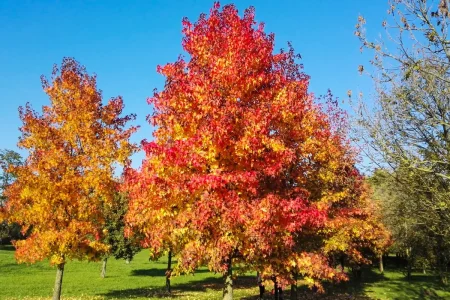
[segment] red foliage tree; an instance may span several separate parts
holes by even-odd
[[[343,274],[331,268],[323,251],[325,235],[321,230],[327,225],[328,211],[335,202],[344,201],[346,192],[335,188],[337,177],[342,178],[341,171],[353,165],[353,157],[340,127],[340,120],[337,113],[329,113],[314,101],[314,97],[307,92],[309,77],[303,73],[293,49],[274,54],[274,35],[264,33],[264,26],[255,22],[253,8],[247,9],[242,19],[232,4],[221,9],[216,3],[209,15],[202,15],[195,24],[183,19],[183,47],[189,56],[189,61],[182,58],[157,69],[166,79],[165,89],[147,101],[154,105],[155,113],[147,119],[157,128],[152,142],[143,142],[146,157],[140,170],[128,170],[125,187],[131,195],[128,215],[129,231],[137,231],[145,236],[143,244],[157,254],[169,247],[179,254],[178,271],[190,271],[205,263],[211,270],[224,273],[226,281],[224,298],[232,298],[231,263],[259,270],[267,279],[274,275],[281,281],[290,282],[293,273],[300,273],[312,280],[325,278],[335,280],[344,278]]]

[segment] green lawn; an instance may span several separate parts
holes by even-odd
[[[441,285],[438,278],[429,274],[425,275],[420,273],[413,273],[411,279],[407,280],[402,272],[394,272],[390,271],[382,275],[377,272],[372,272],[364,281],[364,293],[374,299],[450,299],[450,288]]]
[[[74,261],[66,264],[63,281],[62,295],[63,299],[157,299],[168,297],[165,292],[165,274],[166,260],[162,258],[159,262],[148,261],[148,251],[141,251],[131,263],[127,264],[122,260],[108,259],[106,278],[100,278],[101,263],[92,263]],[[0,246],[0,299],[44,299],[51,298],[56,271],[47,261],[42,262],[31,265],[17,264],[14,259],[14,249],[10,246]],[[172,288],[173,292],[171,297],[181,299],[215,299],[220,298],[222,286],[222,276],[210,272],[206,269],[202,268],[193,275],[180,276],[172,279]],[[239,299],[259,294],[254,275],[236,279],[236,289],[233,294]]]
[[[193,275],[180,276],[172,279],[173,295],[167,295],[164,288],[165,280],[164,273],[166,265],[166,260],[155,262],[148,261],[148,255],[146,251],[141,251],[129,265],[121,260],[109,259],[107,269],[107,277],[103,279],[100,276],[101,263],[91,263],[74,261],[67,264],[65,270],[62,295],[63,299],[159,299],[163,298],[186,299],[221,299],[222,279],[220,275],[214,274],[203,268],[199,270]],[[329,289],[326,295],[315,295],[303,288],[299,293],[299,299],[450,299],[450,289],[442,287],[434,276],[428,275],[415,274],[410,282],[405,279],[401,272],[387,272],[382,276],[374,270],[365,270],[361,282],[351,281]],[[11,246],[0,246],[0,299],[51,299],[52,291],[56,270],[46,262],[39,263],[32,265],[17,265],[14,259],[14,252]],[[235,299],[256,300],[258,293],[255,276],[242,276],[236,279],[234,293]],[[287,290],[285,300],[289,299]],[[266,299],[271,299],[269,292]]]

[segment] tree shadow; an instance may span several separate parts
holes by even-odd
[[[216,290],[214,291],[222,290],[224,286],[224,279],[221,277],[209,277],[198,281],[192,281],[185,283],[174,284],[172,288],[174,291],[189,292],[203,292],[207,290]],[[256,280],[254,276],[244,276],[246,275],[237,277],[233,281],[233,289],[245,289],[257,286]]]
[[[8,244],[2,245],[0,243],[0,250],[3,251],[15,251],[15,247],[12,245]]]
[[[449,289],[441,284],[436,276],[426,275],[415,275],[413,274],[410,279],[404,278],[391,279],[383,282],[383,286],[391,292],[396,295],[392,297],[393,300],[408,299],[447,299],[436,294],[438,290],[448,291]]]
[[[158,298],[174,298],[185,297],[190,293],[194,293],[205,292],[209,290],[218,291],[223,289],[224,283],[223,278],[219,277],[210,277],[197,281],[191,281],[184,283],[172,284],[172,294],[167,293],[164,287],[158,286],[151,286],[147,288],[140,288],[120,290],[112,290],[107,293],[100,295],[108,299],[128,299],[137,297]],[[256,286],[256,280],[254,276],[240,276],[234,280],[234,289],[245,289]],[[159,276],[157,275],[147,275],[150,274],[162,274],[164,277],[164,270],[154,269],[148,270],[134,270],[137,271],[143,271],[139,274],[134,276]]]
[[[132,270],[131,275],[134,276],[149,276],[164,277],[165,275],[166,269],[158,268],[152,268],[148,269],[142,269]],[[194,274],[203,273],[208,273],[211,271],[204,269],[199,269],[194,272]]]
[[[388,291],[384,297],[395,300],[404,299],[422,299],[437,300],[446,299],[438,295],[442,291],[449,291],[449,288],[440,284],[439,280],[436,276],[428,275],[414,274],[410,280],[405,277],[401,276],[401,272],[387,270],[385,275],[381,274],[374,269],[370,268],[364,268],[360,279],[356,279],[351,276],[349,281],[336,284],[324,282],[325,293],[321,294],[313,291],[303,285],[298,285],[298,299],[314,299],[335,300],[346,299],[361,300],[372,299],[374,293]],[[150,286],[143,288],[139,288],[120,290],[112,290],[105,294],[99,295],[109,299],[113,298],[118,299],[128,299],[137,297],[152,298],[173,298],[190,297],[195,300],[197,293],[217,292],[222,290],[224,286],[223,278],[211,276],[200,280],[196,278],[190,281],[181,283],[172,283],[172,293],[168,294],[163,286]],[[253,288],[257,289],[257,284],[255,276],[239,276],[234,281],[234,290]],[[133,276],[157,276],[164,277],[165,269],[152,269],[133,270]],[[271,294],[272,286],[266,286],[266,292],[263,299],[274,299]],[[284,300],[290,300],[290,290],[288,287],[284,292]],[[257,300],[259,295],[254,295],[240,298],[244,300]],[[208,270],[204,269],[196,272],[208,272]]]
[[[100,295],[108,299],[127,299],[139,297],[152,298],[178,298],[182,296],[186,296],[186,293],[191,292],[204,292],[208,289],[212,289],[217,290],[222,282],[222,278],[210,277],[197,282],[190,282],[178,284],[172,284],[172,293],[167,293],[165,287],[159,286],[151,286],[147,288],[139,288],[119,290],[112,290],[107,293]],[[156,270],[155,274],[161,270]]]
[[[16,270],[24,269],[23,268],[23,266],[22,266],[17,263],[8,263],[6,264],[2,264],[2,273],[7,272],[16,272]]]
[[[297,299],[308,299],[341,300],[339,299],[346,300],[350,299],[357,300],[367,300],[371,298],[364,294],[364,287],[367,282],[375,282],[386,279],[383,275],[375,273],[370,269],[364,270],[361,279],[350,278],[350,281],[338,283],[322,282],[325,292],[321,293],[315,292],[306,285],[302,285],[300,280],[297,289]],[[264,295],[263,299],[273,299],[273,295],[271,294],[272,286],[266,286],[266,292]],[[283,292],[285,300],[295,300],[290,298],[290,287],[287,287]],[[255,300],[259,299],[258,295],[253,296],[248,296],[241,299],[245,300]]]
[[[216,290],[220,290],[223,288],[224,282],[222,278],[214,277],[209,277],[202,280],[193,282],[192,281],[185,283],[176,284],[172,287],[174,291],[189,292],[204,292],[208,289]]]
[[[234,288],[243,289],[251,288],[259,286],[258,285],[256,276],[243,275],[236,278],[233,283],[234,284]]]
[[[369,296],[369,294],[381,289],[388,292],[387,297],[394,300],[407,299],[431,299],[436,300],[445,298],[438,295],[437,291],[449,291],[449,287],[445,286],[441,284],[438,277],[431,274],[426,275],[413,273],[410,279],[401,275],[404,270],[400,265],[399,267],[386,270],[386,276],[377,272],[372,268],[366,268],[363,274],[363,278],[359,281],[353,279],[346,283],[347,292],[353,293],[353,295]]]
[[[132,270],[131,275],[134,276],[165,276],[166,269],[156,268],[151,268],[149,269],[140,269]]]
[[[172,289],[172,293],[168,293],[164,287],[150,287],[148,288],[140,288],[120,290],[114,290],[109,292],[105,294],[99,295],[109,299],[129,299],[141,297],[146,298],[175,298],[186,297],[186,293],[178,290]]]

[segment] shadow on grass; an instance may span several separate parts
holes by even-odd
[[[0,273],[3,275],[10,274],[15,274],[19,273],[23,275],[26,274],[32,274],[37,271],[49,271],[48,266],[42,264],[38,264],[28,265],[16,263],[6,263],[1,265]]]
[[[435,291],[444,289],[435,278],[431,276],[424,276],[416,275],[416,277],[409,281],[402,277],[400,272],[395,272],[395,276],[391,278],[377,272],[373,269],[365,268],[360,279],[356,279],[351,277],[349,281],[338,284],[324,283],[325,293],[321,294],[310,290],[307,286],[299,284],[298,288],[297,299],[305,299],[340,300],[349,299],[358,300],[381,299],[448,299],[440,297]],[[272,287],[266,287],[266,293],[264,299],[273,299],[273,296],[269,294]],[[295,300],[290,298],[290,291],[289,287],[284,292],[284,299]],[[241,299],[246,300],[257,300],[258,296],[249,296]],[[378,292],[369,296],[368,292],[371,292],[374,287],[378,288]],[[379,294],[386,291],[389,290],[389,294],[385,295]]]
[[[158,265],[160,264],[166,266],[167,266],[167,262],[166,258],[162,258],[161,260],[157,260],[149,259],[147,260],[153,264],[158,264]],[[177,260],[172,260],[172,265],[176,265],[177,264]]]
[[[437,292],[450,292],[449,288],[441,284],[438,277],[431,274],[426,275],[418,274],[413,274],[409,280],[404,276],[402,268],[387,270],[384,276],[373,269],[365,268],[361,280],[352,279],[348,282],[336,286],[340,292],[345,292],[353,296],[368,297],[369,295],[377,299],[382,297],[395,300],[406,299],[448,299],[448,297],[440,297]]]
[[[134,276],[165,276],[166,269],[156,268],[152,268],[150,269],[142,269],[132,270],[131,275]]]
[[[391,294],[393,294],[392,299],[448,299],[448,297],[442,297],[438,295],[437,291],[450,291],[448,287],[442,285],[439,281],[438,276],[426,275],[414,275],[409,279],[403,277],[390,279],[383,282],[383,289],[390,291]],[[367,292],[371,291],[372,287],[368,287]]]
[[[401,269],[395,270],[387,270],[385,275],[381,274],[374,269],[369,268],[365,268],[359,280],[352,278],[349,281],[338,284],[324,283],[325,293],[323,294],[315,293],[305,286],[298,285],[298,299],[323,299],[330,300],[351,299],[355,300],[378,299],[428,299],[433,300],[450,299],[447,297],[439,296],[439,293],[446,293],[450,292],[450,288],[441,285],[437,276],[430,275],[414,274],[410,280],[402,275]],[[169,298],[178,298],[190,296],[194,299],[199,293],[218,292],[222,290],[223,286],[223,278],[211,277],[200,280],[191,281],[172,285],[172,293],[168,294],[163,286],[150,286],[147,288],[142,288],[119,290],[112,290],[105,294],[100,295],[106,298],[125,299],[138,297]],[[234,284],[234,290],[242,289],[257,288],[255,276],[240,276],[235,279]],[[164,270],[156,269],[149,269],[147,270],[135,270],[133,276],[164,276]],[[263,299],[271,299],[274,297],[270,293],[272,286],[267,286],[265,295]],[[290,291],[289,287],[284,292],[284,300],[295,300],[290,298]],[[258,299],[258,295],[253,295],[240,298],[244,300],[254,300]]]
[[[15,247],[12,245],[1,245],[0,243],[0,250],[3,251],[15,251]]]
[[[384,274],[377,273],[371,268],[362,268],[361,278],[356,278],[349,274],[349,281],[339,283],[334,285],[330,283],[325,285],[325,289],[333,292],[339,294],[347,294],[354,297],[358,296],[361,297],[365,297],[365,290],[367,286],[377,283],[382,282],[389,280]]]
[[[169,298],[174,298],[185,297],[190,293],[194,292],[196,293],[207,292],[208,290],[219,291],[223,289],[223,278],[209,277],[199,281],[191,281],[186,283],[176,284],[172,284],[172,293],[168,294],[163,286],[156,287],[142,288],[119,290],[113,290],[101,295],[107,298],[122,299],[126,299],[138,297]],[[244,289],[251,288],[256,286],[256,280],[254,276],[240,276],[234,280],[234,289]],[[164,276],[164,270],[153,269],[155,274],[160,274],[161,271]]]
[[[131,275],[134,276],[151,276],[164,277],[165,275],[166,270],[165,269],[157,268],[151,268],[149,269],[142,269],[132,270]],[[195,274],[202,273],[207,273],[211,271],[200,269],[202,270],[197,270],[193,273]]]
[[[2,264],[2,273],[5,272],[13,272],[17,270],[23,269],[23,266],[22,266],[17,263],[10,263],[6,264]]]

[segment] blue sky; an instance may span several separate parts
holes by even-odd
[[[194,22],[202,12],[208,13],[214,1],[193,0],[177,1],[148,0],[136,1],[119,1],[105,0],[89,1],[49,0],[31,1],[1,0],[0,5],[0,149],[12,149],[26,156],[26,152],[19,151],[16,145],[20,134],[19,129],[18,107],[29,101],[35,110],[40,111],[42,105],[48,104],[48,99],[41,88],[40,75],[50,75],[54,63],[59,64],[64,56],[74,57],[87,68],[88,72],[98,74],[98,86],[103,92],[104,100],[117,95],[123,95],[127,113],[136,113],[138,117],[136,123],[142,127],[132,139],[136,142],[151,138],[152,129],[144,118],[151,113],[151,107],[147,105],[146,98],[152,95],[154,88],[162,89],[165,79],[156,73],[156,66],[175,61],[182,52],[181,43],[181,19],[186,16]],[[357,69],[360,64],[368,65],[369,53],[360,53],[358,40],[353,34],[358,15],[364,15],[368,23],[368,36],[375,36],[382,30],[380,25],[386,15],[387,1],[351,0],[327,0],[257,1],[233,1],[241,13],[248,6],[255,6],[257,21],[264,22],[266,31],[275,33],[276,49],[284,48],[290,40],[296,51],[302,55],[305,72],[311,76],[310,91],[317,95],[325,94],[328,88],[339,98],[347,100],[347,91],[363,92],[369,102],[372,85],[368,77],[359,75]],[[134,156],[133,166],[139,166],[143,155]],[[230,3],[222,1],[222,5]]]

